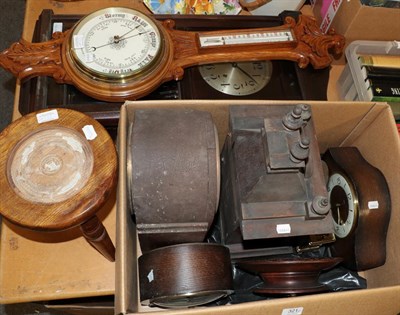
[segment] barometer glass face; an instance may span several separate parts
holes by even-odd
[[[31,202],[46,204],[62,202],[74,196],[84,187],[92,173],[94,163],[92,150],[87,140],[79,133],[72,129],[61,127],[52,127],[48,128],[41,128],[27,135],[17,144],[8,157],[7,177],[11,186],[20,197]]]
[[[162,43],[161,36],[158,27],[152,20],[142,13],[126,8],[108,8],[91,14],[82,19],[73,30],[70,39],[71,54],[73,59],[80,68],[91,75],[109,80],[122,80],[150,68],[157,60],[160,54]]]
[[[272,63],[269,61],[255,61],[253,62],[240,62],[220,63],[210,64],[199,66],[199,71],[204,80],[212,87],[218,91],[225,94],[238,96],[243,95],[243,96],[252,94],[257,92],[264,88],[267,85],[271,78],[272,72]]]
[[[335,235],[340,238],[345,238],[352,232],[355,226],[357,213],[358,201],[351,183],[345,177],[338,173],[335,173],[330,176],[327,187],[330,201],[332,214],[334,221],[334,225]]]

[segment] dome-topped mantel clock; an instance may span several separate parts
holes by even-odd
[[[337,147],[328,149],[323,156],[329,170],[329,179],[327,185],[331,207],[332,216],[334,221],[334,229],[337,240],[331,245],[332,255],[344,258],[344,263],[348,268],[359,271],[373,268],[383,265],[386,259],[386,238],[391,212],[391,203],[388,185],[382,172],[367,162],[356,147]]]
[[[59,83],[73,84],[84,93],[94,98],[107,101],[133,100],[147,95],[162,83],[173,79],[178,80],[183,77],[185,68],[195,65],[226,62],[234,62],[268,60],[288,60],[296,62],[302,69],[310,64],[317,69],[325,68],[331,64],[331,54],[341,54],[344,47],[344,37],[333,32],[322,34],[312,17],[300,15],[297,20],[293,17],[287,16],[283,25],[269,28],[255,28],[235,30],[223,30],[199,32],[175,30],[173,19],[160,22],[152,17],[134,9],[118,7],[110,7],[93,12],[79,20],[72,29],[62,32],[54,33],[52,40],[40,43],[30,43],[22,39],[0,54],[0,65],[20,79],[25,79],[36,76],[51,76]]]

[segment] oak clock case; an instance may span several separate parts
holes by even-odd
[[[331,251],[334,256],[343,257],[345,266],[350,269],[360,271],[378,267],[384,264],[386,259],[386,236],[390,218],[391,204],[389,188],[383,174],[376,168],[366,161],[357,148],[352,147],[329,148],[323,156],[329,170],[329,179],[327,185],[330,200],[336,240],[331,247]]]

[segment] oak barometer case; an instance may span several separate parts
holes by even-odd
[[[183,78],[185,68],[196,65],[220,62],[264,60],[288,60],[296,62],[303,69],[310,63],[316,69],[325,68],[331,64],[330,49],[337,55],[343,51],[344,37],[333,33],[325,35],[320,32],[313,18],[301,15],[296,19],[290,16],[286,17],[283,25],[269,28],[237,29],[197,32],[174,30],[174,20],[158,21],[152,17],[133,9],[113,7],[94,12],[83,18],[70,30],[54,34],[54,39],[47,42],[34,44],[22,40],[0,54],[0,65],[21,79],[41,75],[53,77],[57,82],[73,84],[80,90],[93,98],[109,101],[133,100],[147,95],[164,82]]]

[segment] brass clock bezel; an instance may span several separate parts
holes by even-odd
[[[111,7],[98,10],[82,18],[70,31],[68,40],[66,42],[66,52],[69,56],[69,58],[74,66],[83,74],[89,78],[108,83],[126,83],[139,76],[147,77],[145,76],[155,71],[158,65],[162,64],[162,56],[166,53],[165,40],[165,35],[155,21],[140,11],[124,7]],[[106,74],[102,72],[94,70],[86,66],[80,59],[75,52],[72,42],[73,42],[73,36],[89,21],[105,13],[106,12],[116,13],[121,12],[133,14],[138,16],[147,22],[156,32],[160,42],[157,53],[150,63],[139,69],[128,73],[116,74]]]
[[[334,233],[337,238],[344,239],[348,237],[354,232],[357,226],[359,213],[359,201],[358,194],[350,178],[344,173],[339,171],[336,171],[329,175],[328,183],[327,184],[328,196],[331,206],[331,210],[333,219],[334,229]],[[332,188],[330,188],[330,184],[331,180],[335,175],[343,178],[348,186],[351,194],[353,197],[353,203],[354,208],[353,213],[354,211],[352,224],[350,230],[345,234],[338,234],[336,227],[342,226],[345,224],[341,224],[335,220],[335,216],[333,214],[334,210],[333,208],[333,204],[331,201],[331,193],[335,187],[339,186],[345,193],[346,191],[341,184],[337,183],[333,184]],[[349,215],[349,206],[346,210],[347,212],[347,218]]]

